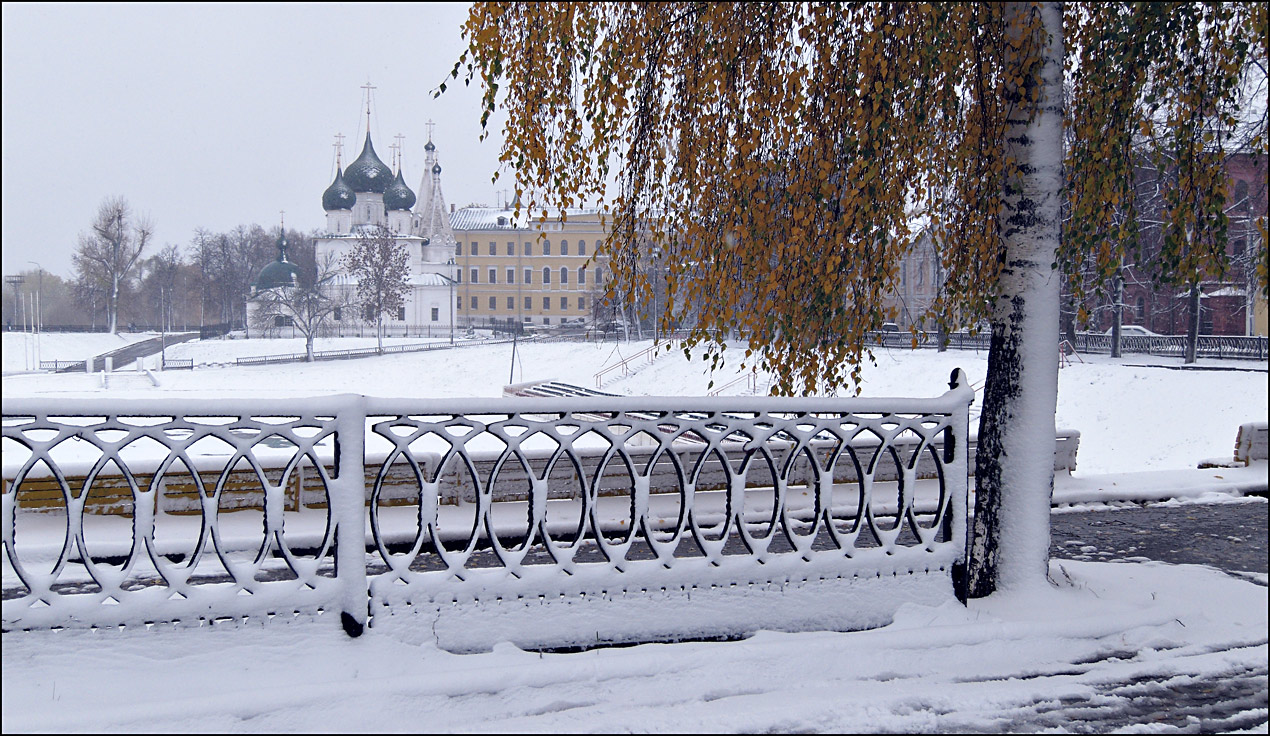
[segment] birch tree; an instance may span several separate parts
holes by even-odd
[[[121,289],[152,237],[154,227],[147,219],[136,216],[125,198],[118,196],[108,198],[101,204],[88,232],[80,234],[77,248],[72,257],[77,282],[86,284],[98,282],[103,286],[109,333],[116,334]]]
[[[1265,9],[1258,5],[1125,5],[1106,10],[1054,3],[668,3],[641,4],[475,3],[464,29],[469,45],[452,72],[484,88],[483,127],[497,109],[506,113],[501,161],[515,176],[517,194],[534,215],[599,201],[608,215],[610,235],[598,252],[608,257],[617,294],[628,289],[646,303],[652,285],[632,255],[646,232],[667,257],[669,295],[659,307],[664,325],[687,303],[696,315],[687,340],[721,366],[724,343],[715,337],[737,330],[750,340],[742,368],[757,366],[774,375],[773,393],[803,393],[857,383],[870,354],[868,335],[896,316],[880,304],[898,286],[898,265],[913,241],[910,212],[923,211],[941,237],[942,289],[924,317],[945,329],[989,321],[992,341],[979,437],[971,568],[954,572],[961,589],[977,596],[1046,579],[1058,358],[1060,202],[1068,196],[1075,235],[1067,245],[1109,271],[1123,248],[1099,213],[1120,192],[1119,169],[1102,161],[1132,141],[1124,107],[1147,94],[1171,111],[1164,124],[1184,138],[1195,109],[1223,97],[1225,81],[1214,79],[1213,95],[1190,94],[1178,81],[1195,70],[1169,59],[1179,38],[1219,56],[1212,74],[1234,76],[1251,45],[1264,45]],[[1191,179],[1174,209],[1173,237],[1220,238],[1221,221],[1181,202],[1209,196],[1216,184],[1207,174]],[[1072,187],[1064,190],[1062,129],[1064,72],[1075,79],[1074,147],[1065,160]],[[1179,152],[1205,172],[1198,147]]]

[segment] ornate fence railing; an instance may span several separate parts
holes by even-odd
[[[1267,337],[1200,335],[1197,344],[1197,355],[1203,357],[1267,360]],[[1122,335],[1121,352],[1180,357],[1184,355],[1185,336],[1156,336]],[[1079,353],[1098,353],[1111,354],[1112,336],[1099,333],[1077,333],[1074,348]],[[981,333],[973,335],[958,332],[947,335],[947,347],[954,349],[970,349],[987,351],[990,347],[991,334]],[[910,349],[914,347],[913,337],[908,331],[872,333],[871,342],[890,348]],[[919,335],[916,348],[933,348],[937,346],[935,333]]]
[[[349,396],[263,401],[5,399],[3,403],[3,628],[134,625],[335,613],[354,636],[366,625],[420,627],[448,649],[465,652],[508,640],[527,646],[578,646],[592,643],[736,635],[762,628],[789,630],[854,628],[884,623],[903,601],[948,599],[953,570],[965,558],[967,408],[974,395],[958,370],[951,391],[932,399],[633,398],[418,400]],[[110,478],[122,479],[124,513],[97,514],[93,499],[118,492]],[[34,492],[50,496],[38,511],[25,503]],[[447,501],[440,487],[457,483],[463,492]],[[164,502],[172,494],[183,494],[185,505]]]

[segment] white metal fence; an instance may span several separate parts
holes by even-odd
[[[600,642],[738,635],[761,628],[789,630],[849,628],[883,623],[901,602],[950,598],[952,569],[965,555],[967,411],[974,394],[958,370],[949,392],[932,399],[643,398],[402,400],[345,395],[301,400],[110,400],[6,399],[3,403],[4,629],[129,625],[337,613],[353,636],[365,626],[411,625],[454,651],[481,649],[506,639],[527,646],[577,646]],[[101,502],[123,485],[122,501],[103,514]],[[918,480],[918,467],[934,464],[934,479]],[[184,493],[185,506],[163,501]],[[466,493],[442,493],[456,482]]]

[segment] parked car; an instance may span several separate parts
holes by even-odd
[[[1139,325],[1122,325],[1121,331],[1122,336],[1137,336],[1146,337],[1161,336],[1157,333],[1155,333]],[[1113,333],[1113,328],[1109,328],[1104,334],[1110,337]]]

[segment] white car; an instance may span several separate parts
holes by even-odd
[[[1151,331],[1139,325],[1122,325],[1121,330],[1122,336],[1139,336],[1146,337],[1159,336],[1159,334]],[[1114,328],[1109,328],[1104,334],[1111,336]]]

